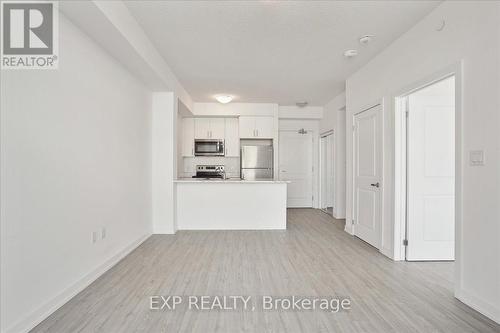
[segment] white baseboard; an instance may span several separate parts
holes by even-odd
[[[382,248],[378,251],[390,259],[395,260],[393,261],[398,261],[394,259],[392,250],[387,248]]]
[[[28,332],[48,317],[72,298],[87,287],[140,245],[151,235],[147,234],[139,238],[110,258],[76,282],[70,287],[63,291],[57,296],[23,318],[13,325],[6,329],[4,333],[13,333]]]
[[[335,210],[333,210],[333,217],[336,219],[346,219],[346,214],[344,213],[340,213]]]
[[[345,232],[346,232],[351,235],[354,235],[354,233],[353,229],[352,224],[348,222],[346,218],[345,230],[344,228]]]
[[[465,304],[475,310],[494,321],[500,324],[500,308],[496,307],[495,305],[485,301],[472,293],[471,293],[462,289],[456,291],[455,295],[457,299],[458,299]]]

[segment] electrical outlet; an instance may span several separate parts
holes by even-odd
[[[91,234],[91,243],[94,244],[96,243],[98,239],[98,235],[96,231],[92,231]]]
[[[106,234],[107,232],[105,227],[102,227],[101,230],[101,239],[105,239],[106,238]]]
[[[484,151],[482,150],[473,150],[469,152],[469,158],[470,162],[469,162],[471,166],[484,166]]]

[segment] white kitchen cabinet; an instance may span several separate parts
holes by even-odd
[[[258,117],[248,117],[244,116],[239,118],[239,126],[240,138],[264,138],[269,139],[274,137],[274,118],[266,116]]]
[[[194,150],[195,128],[195,122],[194,118],[183,118],[182,121],[182,157],[190,157],[194,156]]]
[[[210,118],[210,138],[213,139],[219,139],[223,140],[225,136],[225,119],[223,118]]]
[[[195,118],[195,139],[224,139],[225,131],[225,125],[224,118]]]
[[[230,157],[239,157],[240,144],[239,127],[239,123],[238,118],[225,118],[225,156]]]
[[[274,118],[272,117],[256,117],[256,123],[257,137],[260,138],[266,138],[270,139],[274,137]]]
[[[195,118],[194,121],[195,135],[195,139],[209,139],[210,137],[210,119],[208,118]]]
[[[251,138],[255,137],[255,117],[245,117],[241,116],[243,117],[239,117],[239,132],[240,138]]]

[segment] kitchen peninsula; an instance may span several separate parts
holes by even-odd
[[[180,179],[175,182],[177,197],[177,230],[255,230],[286,229],[287,182],[270,180],[260,181],[243,180],[237,179],[216,180],[192,179]]]

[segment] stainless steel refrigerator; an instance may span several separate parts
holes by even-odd
[[[241,145],[241,178],[245,180],[273,180],[273,145]]]

